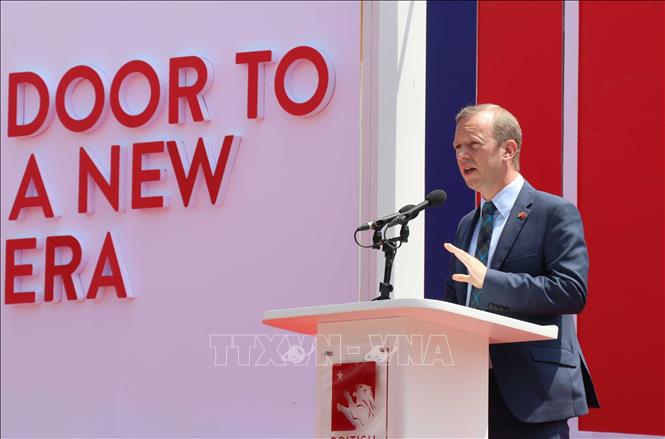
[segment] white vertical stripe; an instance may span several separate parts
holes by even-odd
[[[577,160],[578,138],[578,77],[579,55],[579,1],[563,1],[563,20],[564,24],[563,35],[563,118],[562,173],[562,193],[564,198],[577,205]],[[578,418],[574,418],[569,421],[571,437],[580,437],[578,426]],[[574,316],[575,327],[577,331],[577,316]]]
[[[579,1],[564,1],[564,26],[563,75],[563,197],[577,205],[578,129],[578,72],[579,50]]]

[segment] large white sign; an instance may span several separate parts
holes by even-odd
[[[120,436],[125,435],[310,436],[314,428],[314,368],[216,366],[209,334],[270,332],[259,324],[264,309],[355,300],[357,294],[359,257],[351,236],[358,222],[360,5],[356,3],[261,2],[69,3],[2,3],[1,223],[2,227],[2,435],[7,436]]]

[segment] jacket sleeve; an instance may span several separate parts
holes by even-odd
[[[549,219],[544,236],[544,249],[545,269],[542,275],[535,276],[525,273],[512,273],[488,269],[484,282],[480,299],[481,309],[501,307],[513,313],[546,315],[555,314],[578,314],[584,309],[587,297],[587,282],[589,262],[580,214],[576,207],[569,203],[564,203],[554,209]]]

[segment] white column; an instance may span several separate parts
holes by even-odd
[[[392,213],[407,204],[416,204],[424,199],[425,121],[426,15],[426,2],[366,2],[363,11],[363,112],[361,146],[364,163],[361,167],[363,185],[373,187],[369,192],[365,189],[363,202],[375,206],[375,214],[379,217]],[[397,252],[392,279],[395,290],[393,297],[424,297],[424,214],[410,224],[411,233],[409,241]],[[364,300],[378,295],[378,284],[383,278],[383,253],[375,252],[368,265],[376,264],[376,270],[365,270],[361,263],[361,272],[371,277],[361,278],[359,299]]]

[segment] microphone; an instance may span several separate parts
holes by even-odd
[[[366,223],[359,226],[355,231],[363,231],[371,229],[374,230],[380,230],[386,224],[390,222],[402,214],[411,210],[416,207],[412,204],[403,206],[398,213],[395,213],[382,218],[375,221]]]
[[[437,189],[432,191],[426,196],[424,201],[415,206],[410,210],[403,212],[400,209],[400,214],[394,217],[387,226],[390,227],[400,224],[405,224],[417,217],[420,212],[425,209],[431,207],[437,207],[445,203],[447,196],[446,192],[440,189]]]

